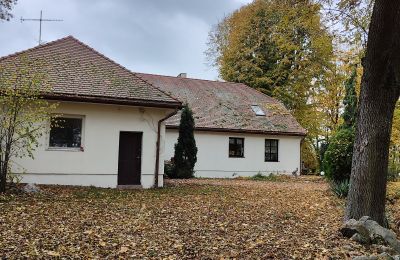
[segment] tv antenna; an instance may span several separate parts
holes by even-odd
[[[43,19],[42,16],[42,9],[40,12],[40,18],[22,18],[20,19],[21,23],[25,21],[34,21],[39,22],[39,37],[38,44],[41,45],[42,43],[41,39],[42,31],[42,22],[60,22],[64,20],[58,19]]]

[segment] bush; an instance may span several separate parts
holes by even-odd
[[[175,174],[174,173],[174,165],[172,161],[165,161],[164,164],[164,173],[168,178],[172,179],[176,178]]]
[[[388,171],[388,175],[387,180],[393,182],[398,181],[400,176],[399,175],[400,171],[397,167],[389,166]]]
[[[325,172],[325,176],[332,181],[337,183],[345,181],[350,179],[352,160],[353,149],[354,141],[354,130],[351,128],[342,128],[333,136],[325,153],[323,163]]]
[[[336,196],[340,198],[346,198],[348,194],[349,190],[349,180],[343,180],[345,181],[335,182],[331,182],[331,189]]]
[[[260,173],[256,173],[258,174],[251,176],[253,177],[250,177],[251,180],[266,181],[276,181],[278,180],[278,176],[272,173],[271,173],[268,175],[263,175],[263,174],[259,172]]]

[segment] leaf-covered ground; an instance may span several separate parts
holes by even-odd
[[[376,248],[366,248],[341,237],[338,231],[342,221],[344,203],[331,194],[326,183],[319,179],[299,178],[276,182],[243,180],[212,180],[200,179],[181,181],[169,181],[167,188],[155,190],[122,190],[72,187],[42,186],[43,193],[35,195],[0,195],[0,256],[7,258],[148,258],[189,258],[193,259],[210,258],[214,259],[227,258],[249,259],[262,258],[294,258],[303,259],[312,258],[341,259],[367,253],[376,253]],[[397,206],[395,201],[390,208]]]

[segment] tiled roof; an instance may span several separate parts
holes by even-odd
[[[1,58],[0,59],[0,65],[12,62],[12,60],[21,57],[25,57],[36,60],[40,60],[40,71],[44,71],[48,76],[48,80],[52,88],[51,95],[58,99],[102,102],[110,103],[154,106],[171,107],[175,107],[180,106],[180,102],[156,87],[138,77],[127,69],[109,59],[95,50],[79,41],[71,36],[64,38],[20,52]]]
[[[223,131],[234,132],[246,132],[294,135],[305,135],[306,131],[280,102],[262,93],[243,84],[237,83],[213,81],[176,77],[137,73],[137,75],[180,100],[184,103],[188,103],[194,114],[196,129],[201,130]],[[167,127],[173,128],[179,126],[180,114],[177,114],[166,121]],[[265,116],[257,116],[251,108],[252,105],[257,105],[265,112]]]

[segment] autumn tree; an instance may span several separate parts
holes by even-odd
[[[400,47],[400,1],[376,0],[374,6],[368,34],[368,38],[365,56],[362,63],[364,70],[362,78],[359,108],[359,113],[357,119],[356,136],[352,164],[352,170],[348,200],[346,211],[346,218],[359,218],[366,215],[383,225],[385,224],[385,204],[388,158],[392,120],[396,103],[400,94],[400,55],[399,51]]]
[[[319,6],[311,1],[297,1],[293,0],[277,1],[257,0],[252,3],[239,9],[219,23],[210,33],[209,48],[206,53],[210,61],[219,68],[220,75],[224,80],[244,83],[267,94],[278,97],[290,109],[294,109],[304,103],[312,86],[312,81],[318,81],[325,72],[326,67],[330,65],[332,50],[331,38],[320,21]]]
[[[38,140],[44,133],[47,128],[51,113],[57,104],[52,104],[41,98],[43,91],[51,91],[48,87],[46,75],[36,69],[44,64],[39,61],[24,57],[11,59],[6,62],[2,62],[0,66],[0,148],[0,192],[6,191],[6,182],[13,165],[13,158],[24,157],[28,156],[33,158],[33,152],[38,146]]]
[[[324,155],[324,161],[323,165],[326,172],[326,176],[334,182],[339,183],[350,179],[352,160],[354,141],[354,130],[356,119],[357,102],[356,87],[356,77],[357,71],[355,67],[350,77],[345,83],[345,88],[346,94],[343,101],[344,107],[344,111],[342,115],[343,122],[338,131],[333,136]]]
[[[12,15],[10,12],[14,4],[15,5],[17,1],[18,0],[0,0],[0,20],[6,20],[8,21],[11,17],[12,19]]]
[[[196,142],[194,136],[194,129],[195,125],[192,111],[186,104],[182,110],[180,123],[179,128],[179,132],[178,141],[175,146],[175,150],[174,154],[173,163],[174,163],[173,168],[172,177],[177,178],[192,178],[194,175],[194,167],[197,160],[197,151]]]
[[[399,178],[400,168],[400,101],[398,101],[394,112],[392,127],[392,131],[389,154],[390,161],[389,162],[389,175],[391,180],[394,180]]]
[[[244,83],[282,101],[304,128],[308,129],[308,137],[303,143],[302,149],[309,159],[315,158],[315,140],[320,135],[321,129],[320,123],[323,113],[316,102],[311,102],[321,85],[329,83],[327,74],[334,65],[332,61],[332,46],[331,37],[321,21],[320,12],[320,5],[310,0],[299,1],[295,0],[257,0],[231,14],[214,27],[209,36],[209,48],[206,54],[210,62],[218,67],[221,78],[228,81]]]

